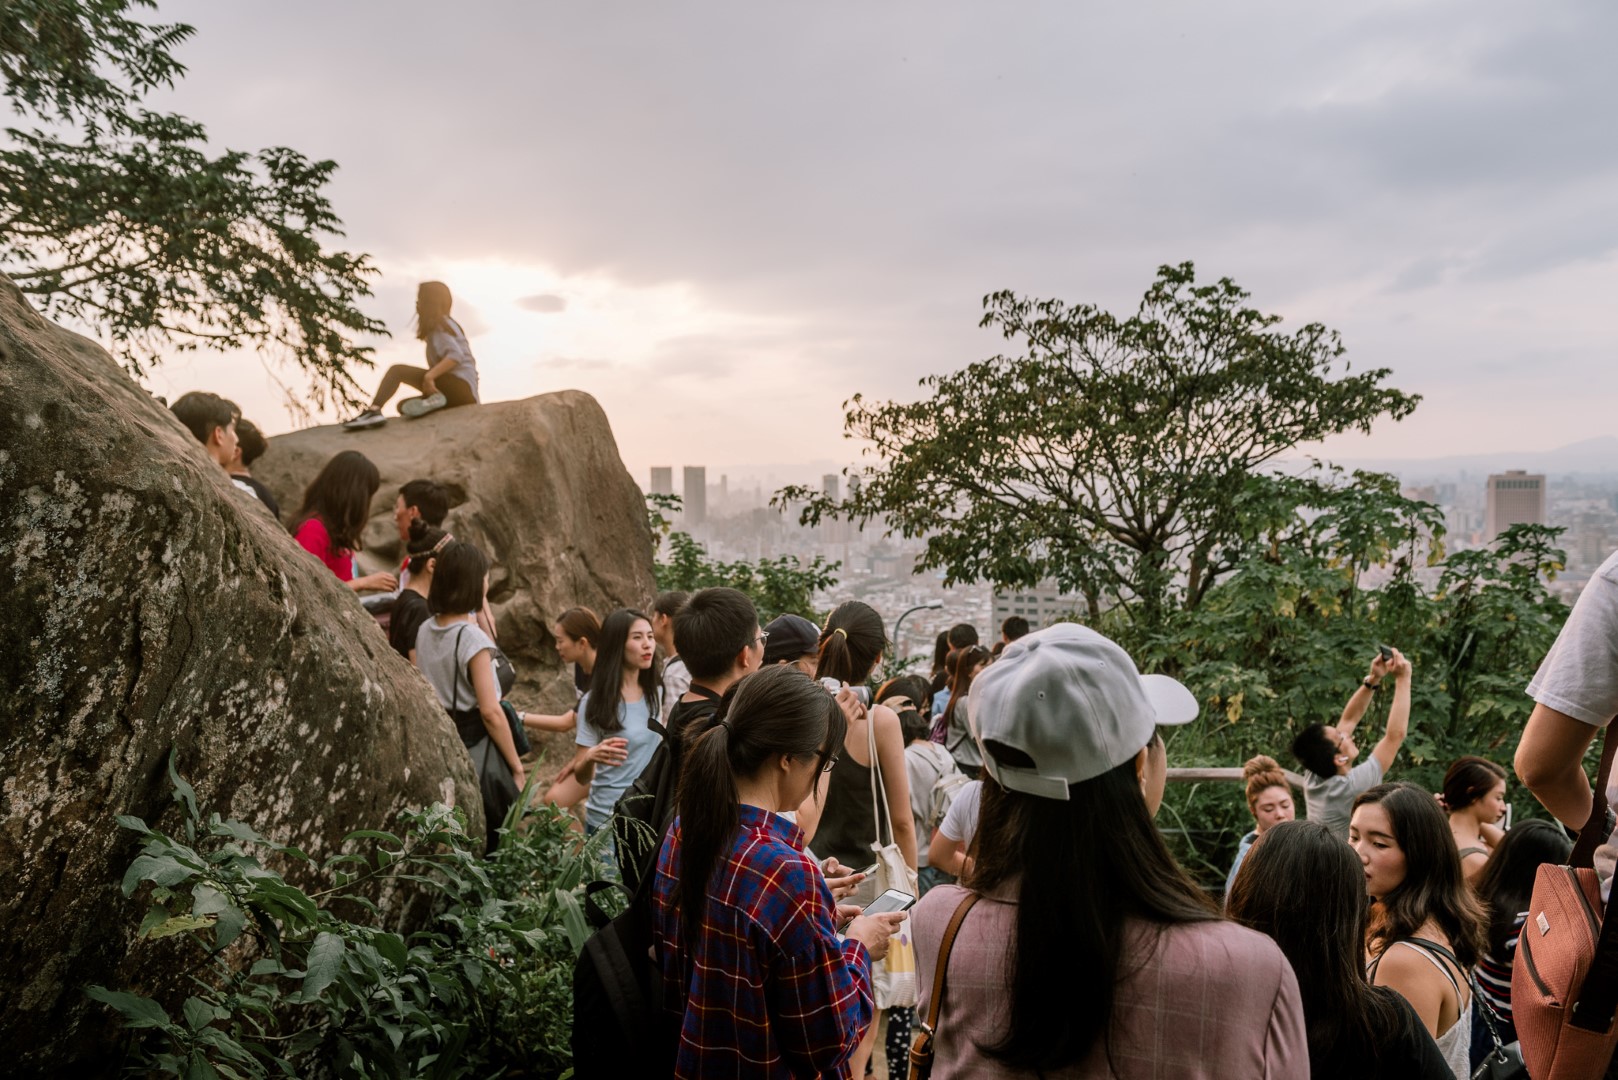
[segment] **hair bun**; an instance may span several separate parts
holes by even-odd
[[[424,518],[416,517],[411,520],[408,529],[408,539],[413,541],[422,539],[426,534],[430,527]]]
[[[1258,755],[1246,762],[1243,767],[1243,780],[1250,780],[1256,777],[1272,773],[1282,773],[1281,765],[1274,759],[1265,755]]]

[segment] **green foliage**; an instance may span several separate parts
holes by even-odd
[[[328,1072],[344,1077],[560,1076],[568,1070],[572,964],[588,933],[580,905],[580,882],[598,854],[599,841],[581,845],[566,815],[552,807],[510,813],[503,846],[487,859],[478,857],[457,813],[443,804],[402,814],[403,834],[361,829],[347,839],[369,847],[332,857],[319,868],[331,887],[311,894],[289,883],[272,864],[312,861],[297,849],[271,842],[243,823],[200,816],[194,793],[170,764],[184,837],[173,838],[130,816],[117,819],[143,842],[122,883],[126,896],[144,889],[148,909],[138,932],[147,939],[169,939],[192,960],[192,994],[168,1006],[138,993],[92,986],[87,993],[120,1013],[139,1036],[131,1063],[150,1073],[191,1077],[259,1078]],[[402,887],[414,889],[433,906],[425,929],[404,933],[369,898]]]
[[[190,26],[146,24],[132,14],[155,6],[150,0],[8,0],[0,14],[0,66],[14,110],[44,120],[46,128],[8,129],[0,156],[0,265],[24,292],[35,295],[47,314],[79,320],[110,336],[121,361],[138,375],[170,350],[254,348],[277,362],[291,361],[311,377],[314,403],[351,402],[357,389],[347,367],[370,364],[371,349],[353,343],[355,334],[386,334],[384,326],[358,310],[376,273],[367,256],[326,248],[343,231],[323,191],[337,167],[283,147],[209,154],[204,127],[178,115],[153,112],[139,106],[144,93],[173,85],[185,72],[171,51],[194,33]]]
[[[678,496],[647,495],[649,520],[660,541],[660,557],[654,567],[658,589],[691,591],[720,586],[737,589],[751,597],[764,623],[785,612],[812,617],[814,613],[813,594],[834,584],[841,564],[816,556],[806,564],[793,555],[750,561],[725,562],[711,558],[704,547],[686,532],[674,530],[665,513],[678,509]]]
[[[1020,343],[1021,355],[998,356],[922,381],[930,396],[915,402],[867,403],[857,394],[847,404],[846,433],[869,444],[881,465],[863,469],[847,500],[839,504],[808,488],[785,488],[773,503],[803,502],[802,520],[813,524],[826,515],[883,521],[906,536],[926,538],[918,569],[943,569],[948,582],[988,581],[1003,587],[1030,586],[1048,578],[1087,598],[1090,617],[1115,609],[1155,625],[1170,606],[1195,607],[1219,578],[1241,565],[1246,525],[1240,499],[1261,467],[1303,444],[1409,414],[1419,399],[1383,385],[1388,369],[1349,372],[1337,334],[1314,322],[1289,333],[1276,329],[1281,317],[1245,306],[1248,294],[1229,279],[1197,286],[1191,263],[1161,267],[1134,315],[1121,319],[1092,305],[1024,299],[1004,291],[985,298],[982,324]]]

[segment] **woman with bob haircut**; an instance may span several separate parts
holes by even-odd
[[[354,553],[363,548],[362,537],[369,514],[370,503],[380,485],[380,473],[374,463],[357,451],[342,451],[330,459],[306,489],[300,509],[293,519],[292,533],[299,544],[322,561],[338,578],[354,591],[396,590],[398,586],[396,576],[386,571],[355,577]]]
[[[415,643],[416,663],[451,716],[476,770],[483,799],[489,852],[496,848],[502,823],[525,785],[525,775],[500,698],[492,657],[496,645],[476,623],[476,613],[482,609],[489,566],[480,549],[464,541],[450,541],[437,552],[427,601],[433,616],[422,623]]]
[[[901,913],[862,916],[858,908],[836,905],[820,868],[806,851],[802,831],[783,815],[812,797],[818,779],[835,760],[846,731],[845,708],[858,707],[849,694],[841,702],[792,666],[774,666],[745,676],[727,690],[715,714],[694,719],[688,732],[675,819],[660,850],[653,890],[653,947],[663,980],[663,1002],[678,1030],[673,1075],[682,1079],[715,1076],[840,1076],[874,1016],[870,962],[883,956]],[[836,926],[851,917],[840,940]]]
[[[1485,940],[1483,911],[1463,879],[1459,857],[1444,814],[1431,794],[1412,783],[1398,782],[1373,786],[1355,799],[1350,826],[1350,842],[1364,866],[1365,889],[1373,903],[1365,947],[1371,959],[1366,973],[1372,984],[1394,988],[1411,1004],[1457,1077],[1470,1075],[1471,1003],[1468,973],[1481,954]]]
[[[1162,801],[1168,764],[1157,726],[1190,723],[1199,709],[1186,687],[1164,675],[1140,675],[1130,657],[1110,639],[1077,624],[1060,624],[1018,639],[976,680],[971,693],[973,731],[989,777],[984,781],[974,864],[960,885],[937,885],[912,910],[921,993],[917,1015],[929,1015],[945,928],[955,917],[962,920],[947,959],[938,1026],[933,1036],[934,1080],[962,1077],[1290,1078],[1308,1075],[1308,1050],[1298,985],[1281,949],[1269,938],[1228,921],[1174,861],[1152,820]]]
[[[1227,877],[1226,894],[1230,892],[1245,857],[1252,845],[1271,828],[1280,823],[1295,819],[1295,809],[1291,787],[1281,766],[1271,757],[1259,755],[1244,763],[1243,776],[1247,805],[1255,821],[1255,829],[1242,837],[1235,860]]]
[[[1364,945],[1367,916],[1363,868],[1353,850],[1319,822],[1282,821],[1268,828],[1243,859],[1226,902],[1230,918],[1275,940],[1292,966],[1301,993],[1308,1040],[1311,1075],[1315,1080],[1358,1080],[1368,1077],[1446,1080],[1453,1075],[1433,1039],[1407,1001],[1392,989],[1370,986],[1364,975]]]
[[[1461,859],[1464,876],[1469,883],[1474,883],[1483,871],[1491,853],[1504,838],[1504,830],[1497,824],[1505,814],[1506,771],[1497,764],[1477,756],[1463,756],[1452,763],[1445,775],[1441,796],[1443,808],[1448,811],[1449,823]]]
[[[980,646],[970,646],[958,652],[949,686],[950,696],[936,726],[945,746],[964,774],[975,777],[982,765],[977,749],[972,740],[969,724],[970,703],[969,696],[972,681],[994,660],[989,650]]]
[[[575,782],[587,789],[585,831],[590,835],[607,825],[617,801],[644,769],[662,738],[649,725],[658,713],[661,678],[651,621],[644,613],[626,608],[613,611],[603,623],[589,691],[580,699],[575,739],[578,750],[573,761]]]
[[[452,294],[443,282],[429,281],[419,284],[415,307],[417,327],[416,336],[425,346],[426,368],[393,364],[384,375],[371,405],[342,426],[349,430],[361,430],[382,425],[385,421],[381,409],[403,385],[419,390],[421,396],[407,399],[400,404],[399,413],[408,419],[418,418],[439,409],[476,404],[479,400],[477,368],[464,332],[458,323],[450,317]]]

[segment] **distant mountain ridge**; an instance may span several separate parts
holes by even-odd
[[[1476,474],[1500,473],[1512,468],[1552,475],[1583,474],[1618,474],[1618,436],[1608,435],[1581,440],[1555,449],[1542,451],[1502,451],[1428,458],[1372,458],[1328,457],[1336,464],[1348,467],[1392,473],[1406,480],[1417,480],[1461,473]]]

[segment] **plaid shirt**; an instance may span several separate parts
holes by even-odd
[[[710,881],[698,938],[691,953],[681,948],[680,915],[673,902],[680,862],[681,823],[677,817],[660,853],[654,887],[654,941],[663,979],[665,1005],[682,1014],[675,1075],[681,1078],[846,1076],[846,1063],[874,1017],[869,958],[863,944],[836,937],[834,902],[819,867],[805,854],[802,834],[795,824],[764,810],[740,806],[740,828],[728,851],[723,852]]]

